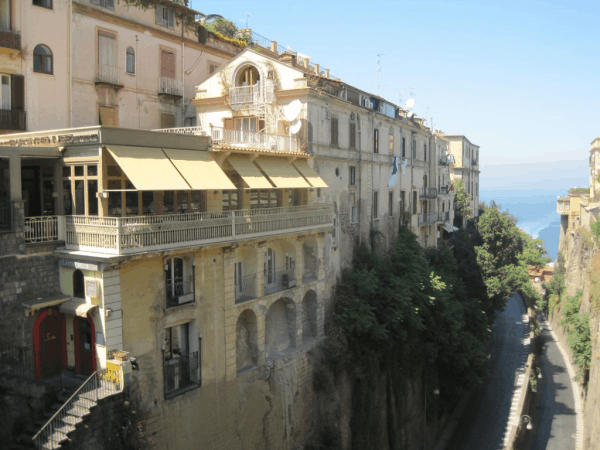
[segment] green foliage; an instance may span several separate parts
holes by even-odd
[[[596,243],[600,243],[600,221],[597,221],[592,224],[591,225],[591,232],[596,242]]]
[[[220,18],[215,18],[212,22],[208,22],[203,25],[208,31],[221,34],[223,36],[230,38],[234,38],[237,31],[237,27],[230,21],[226,19]]]
[[[562,312],[561,324],[564,325],[568,336],[568,342],[574,356],[576,364],[581,368],[578,376],[585,375],[590,367],[592,350],[590,328],[589,323],[590,313],[580,313],[580,307],[582,292],[580,289],[575,295],[566,299]]]
[[[473,217],[473,212],[470,203],[471,198],[469,194],[466,193],[465,185],[463,181],[458,179],[453,182],[454,186],[456,192],[454,201],[455,211],[455,226],[462,227],[463,223],[463,219],[471,220]]]

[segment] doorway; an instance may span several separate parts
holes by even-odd
[[[30,217],[41,216],[42,214],[40,175],[40,168],[35,166],[26,166],[21,168],[22,190],[22,198],[24,202],[24,217]]]
[[[64,344],[64,338],[66,325],[64,315],[55,310],[48,310],[41,313],[34,323],[34,344],[36,368],[36,378],[46,378],[60,374],[66,362],[66,348]]]
[[[94,326],[92,320],[88,317],[80,317],[76,316],[73,321],[74,329],[75,364],[77,373],[83,375],[90,375],[96,370],[95,349],[95,339]]]

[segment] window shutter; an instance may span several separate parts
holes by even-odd
[[[25,111],[24,98],[24,76],[20,75],[11,75],[11,87],[12,85],[11,101],[12,109],[16,110]]]
[[[163,6],[160,4],[156,4],[156,23],[160,25],[163,25]]]
[[[174,9],[172,8],[168,8],[168,27],[173,28],[174,28]]]

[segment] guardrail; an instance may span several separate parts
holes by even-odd
[[[120,69],[116,66],[107,65],[103,64],[97,64],[96,69],[96,76],[95,81],[99,83],[105,83],[115,85],[121,85]]]
[[[420,226],[423,225],[428,225],[433,224],[438,221],[438,213],[436,212],[432,212],[428,213],[423,213],[419,215],[419,217],[418,221]]]
[[[169,398],[182,392],[187,390],[192,387],[199,387],[201,384],[201,378],[199,368],[199,352],[198,351],[187,354],[181,355],[163,362],[164,378],[164,387],[165,397]]]
[[[58,216],[41,216],[39,217],[26,217],[24,220],[24,231],[26,243],[31,243],[48,242],[58,240]]]
[[[247,276],[235,279],[235,303],[240,303],[257,297],[257,274],[247,275]]]
[[[420,192],[420,197],[423,198],[435,199],[438,195],[438,189],[435,187],[421,187]]]
[[[276,268],[273,272],[265,272],[265,279],[264,294],[267,295],[271,294],[294,287],[297,283],[295,276],[295,269]]]
[[[33,348],[3,344],[0,344],[0,375],[11,375],[31,379],[35,379],[35,370]]]
[[[0,129],[4,130],[19,131],[26,131],[26,126],[27,122],[26,117],[26,113],[25,111],[6,109],[0,109]]]
[[[183,96],[183,87],[182,83],[180,79],[171,78],[167,77],[159,77],[159,86],[158,90],[159,94],[166,94],[179,96]]]
[[[262,237],[296,230],[300,231],[333,226],[333,210],[331,204],[314,204],[302,206],[183,214],[173,215],[121,217],[65,216],[65,242],[68,249],[90,251],[111,254],[130,254],[142,251],[171,248],[183,244],[200,244],[233,241],[239,238]]]

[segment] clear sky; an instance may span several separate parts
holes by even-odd
[[[473,143],[481,146],[481,189],[526,189],[534,185],[544,189],[565,189],[588,184],[587,161],[590,143],[600,132],[598,116],[600,62],[598,22],[600,17],[600,2],[426,1],[319,1],[251,2],[235,0],[208,1],[192,0],[192,7],[206,14],[221,14],[243,29],[249,12],[248,24],[254,32],[308,56],[346,82],[373,93],[377,92],[377,55],[381,53],[380,95],[397,104],[401,95],[406,102],[412,90],[417,116],[433,116],[433,126],[449,133],[465,134]]]

